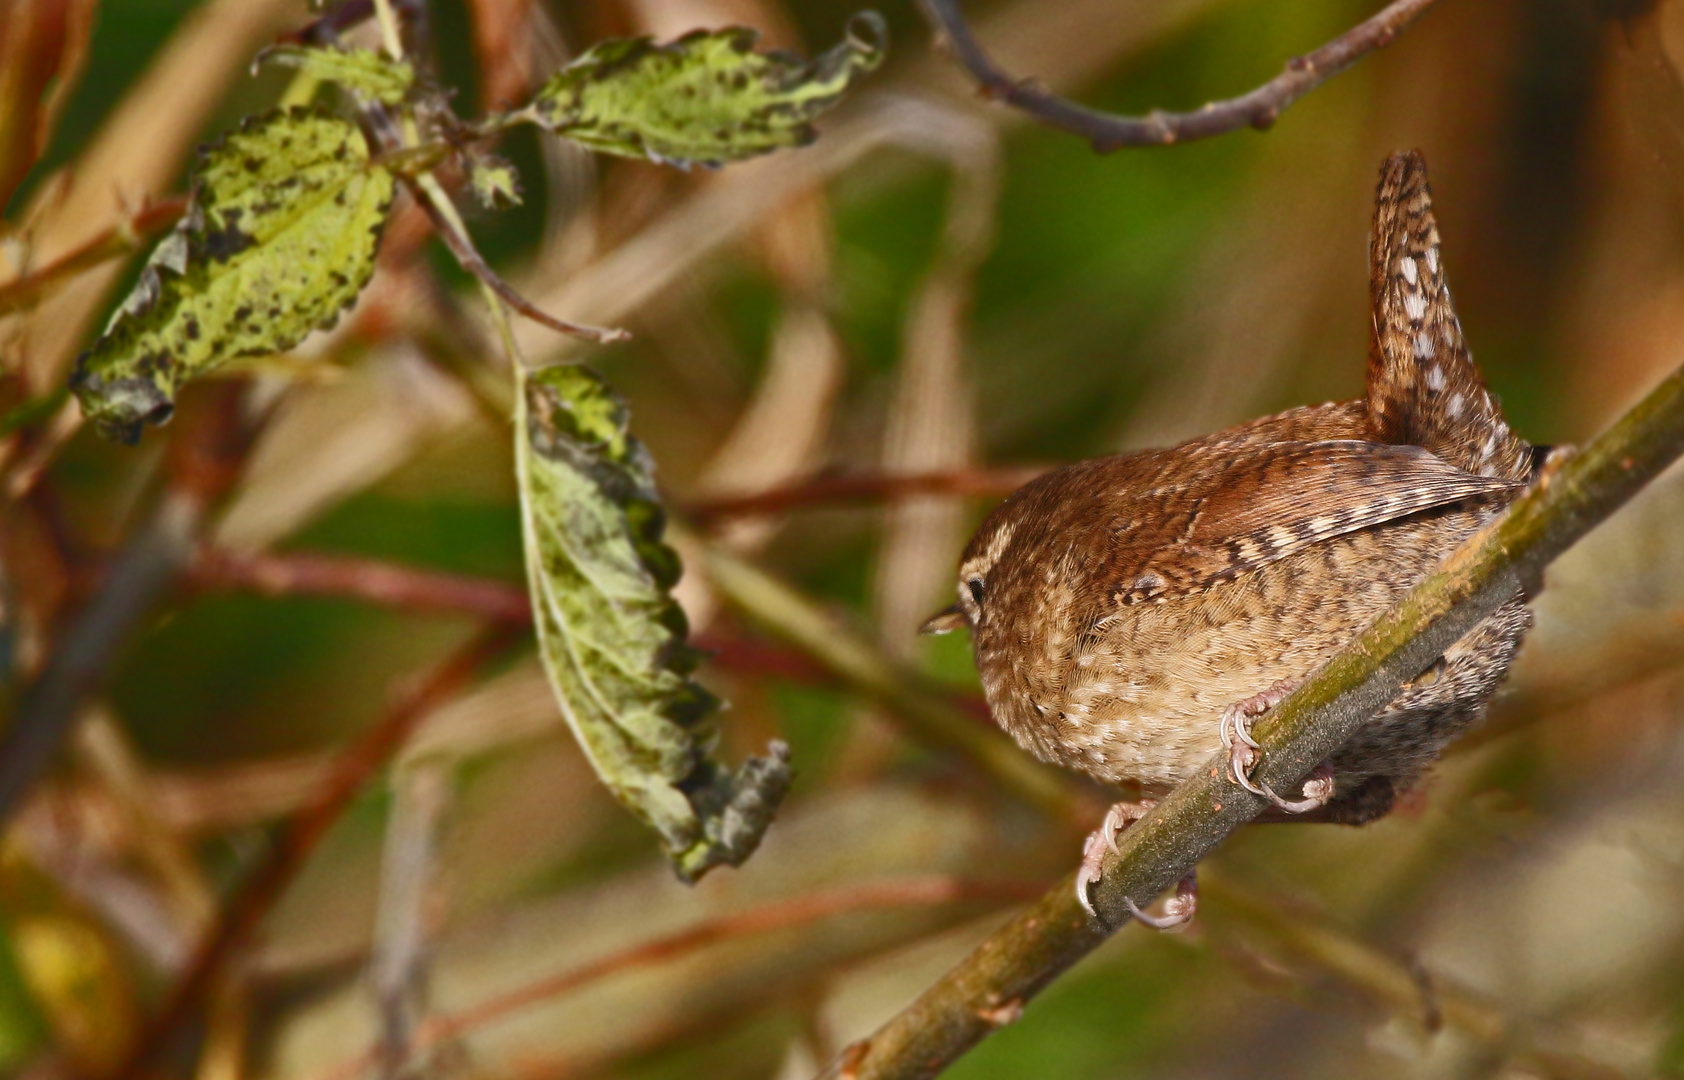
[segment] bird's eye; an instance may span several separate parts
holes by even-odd
[[[973,578],[968,580],[967,585],[974,602],[980,606],[983,602],[985,593],[984,584],[982,578]]]

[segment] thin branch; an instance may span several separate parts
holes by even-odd
[[[461,265],[511,308],[530,319],[555,331],[599,344],[614,343],[629,340],[632,336],[624,329],[599,327],[569,322],[548,314],[534,305],[505,282],[483,259],[464,230],[460,229],[439,207],[436,195],[423,184],[411,182],[410,189],[433,223],[437,234]]]
[[[207,590],[250,589],[268,596],[304,596],[349,597],[382,606],[412,611],[475,615],[491,621],[522,624],[530,622],[530,600],[524,587],[495,580],[458,575],[358,557],[302,552],[248,554],[204,548],[190,571],[189,584]]]
[[[0,317],[31,306],[55,285],[105,261],[132,253],[146,240],[174,224],[186,209],[187,198],[177,196],[146,205],[129,217],[46,266],[20,276],[0,286]]]
[[[699,526],[711,526],[722,519],[766,515],[807,507],[843,503],[896,501],[919,496],[938,495],[981,498],[1003,498],[1047,470],[1036,467],[973,469],[924,473],[844,476],[822,476],[751,494],[719,497],[692,502],[684,506],[685,516]]]
[[[1016,107],[1044,124],[1087,138],[1097,153],[1108,153],[1126,147],[1161,146],[1207,138],[1249,126],[1261,130],[1269,128],[1286,108],[1326,81],[1346,70],[1368,53],[1385,46],[1426,11],[1435,0],[1395,0],[1376,15],[1310,53],[1291,59],[1279,76],[1249,92],[1184,114],[1153,110],[1143,117],[1118,115],[1088,108],[1052,93],[1030,80],[1019,80],[1001,69],[981,47],[953,0],[919,0],[923,12],[953,54],[977,81],[986,97]]]
[[[1684,452],[1684,372],[1681,367],[1579,456],[1553,456],[1536,483],[1500,518],[1471,538],[1395,606],[1334,656],[1263,719],[1255,730],[1264,755],[1255,778],[1279,790],[1293,785],[1346,741],[1412,677],[1497,608],[1523,592],[1536,591],[1546,566]],[[1119,838],[1117,855],[1107,855],[1092,899],[1103,921],[1088,919],[1075,898],[1073,873],[999,931],[867,1040],[845,1053],[826,1075],[868,1080],[934,1077],[1127,921],[1129,900],[1143,904],[1179,880],[1233,831],[1268,805],[1233,783],[1219,753],[1200,774],[1183,784]]]
[[[203,930],[213,916],[215,903],[212,891],[182,836],[171,828],[160,812],[152,773],[138,757],[116,717],[101,705],[89,709],[74,737],[72,746],[78,760],[113,803],[124,831],[131,837],[137,852],[157,880],[187,940]]]
[[[1022,882],[969,880],[947,876],[931,876],[867,884],[802,896],[706,920],[687,928],[602,957],[570,971],[536,981],[454,1013],[433,1017],[420,1028],[415,1048],[422,1053],[487,1027],[533,1006],[629,970],[668,962],[707,947],[742,937],[767,934],[857,912],[978,902],[1009,903],[1030,899],[1041,891],[1042,885]],[[319,1073],[313,1080],[352,1080],[379,1063],[379,1050],[372,1049]]]
[[[115,1080],[141,1080],[158,1055],[169,1047],[199,1009],[220,974],[294,880],[320,842],[369,779],[387,762],[423,718],[463,688],[480,670],[522,636],[514,627],[500,626],[483,631],[438,664],[399,686],[382,717],[336,760],[311,805],[289,823],[277,839],[265,862],[237,886],[218,922],[199,946],[184,976],[173,989],[162,1011],[148,1026],[122,1066],[112,1074]]]
[[[298,813],[321,788],[333,765],[330,753],[310,753],[247,761],[215,767],[149,771],[148,783],[164,823],[190,840],[265,824]]]
[[[1400,957],[1325,918],[1296,913],[1287,905],[1261,898],[1256,887],[1200,869],[1200,914],[1215,932],[1224,921],[1240,931],[1247,949],[1257,948],[1259,938],[1289,968],[1300,968],[1338,982],[1340,1003],[1348,1002],[1350,989],[1393,1015],[1410,1018],[1429,1036],[1447,1027],[1482,1043],[1521,1070],[1541,1076],[1612,1077],[1623,1075],[1605,1063],[1538,1047],[1540,1027],[1552,1026],[1507,1013],[1500,1003],[1458,982]],[[1561,1042],[1558,1034],[1547,1042]]]

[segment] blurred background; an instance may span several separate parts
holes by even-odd
[[[1299,102],[1269,131],[1107,156],[978,99],[908,3],[894,0],[890,61],[832,115],[814,146],[709,174],[597,157],[520,131],[503,146],[525,177],[525,206],[495,215],[463,206],[487,258],[546,311],[634,331],[630,344],[596,348],[520,326],[531,359],[589,361],[625,393],[696,564],[704,544],[739,555],[795,589],[797,605],[870,642],[925,697],[975,712],[977,693],[965,635],[917,639],[917,622],[950,601],[957,552],[992,500],[1039,467],[1174,441],[1294,405],[1360,395],[1367,333],[1366,235],[1379,162],[1397,148],[1426,152],[1457,307],[1476,356],[1518,430],[1535,443],[1584,443],[1683,359],[1684,7],[1582,0],[1444,0],[1393,44]],[[679,589],[726,711],[718,754],[733,762],[780,736],[792,745],[798,779],[777,823],[748,865],[680,886],[648,833],[606,795],[570,741],[528,643],[477,669],[359,792],[212,987],[176,1075],[328,1080],[365,1076],[804,1078],[901,1008],[1025,900],[1071,868],[1106,794],[1071,781],[1086,817],[1026,809],[961,757],[910,737],[903,719],[693,571]],[[131,450],[76,429],[73,405],[0,434],[0,629],[13,692],[174,492],[199,492],[189,564],[136,623],[55,768],[7,830],[0,863],[0,1071],[36,1078],[104,1073],[157,1012],[230,889],[270,863],[353,737],[390,717],[394,690],[495,621],[519,622],[523,570],[509,431],[476,390],[500,363],[476,296],[412,207],[398,208],[375,280],[353,314],[294,353],[185,390],[178,420]],[[1199,921],[1177,936],[1129,926],[951,1070],[960,1077],[1684,1077],[1684,559],[1684,480],[1669,474],[1554,567],[1521,662],[1489,717],[1393,815],[1371,827],[1249,827],[1205,864]],[[5,276],[100,252],[0,316],[0,406],[49,394],[125,290],[197,145],[277,100],[286,74],[250,69],[256,50],[312,18],[299,0],[11,0],[0,6]],[[1352,0],[978,0],[966,13],[1002,65],[1105,109],[1187,108],[1249,89],[1375,10]],[[602,37],[745,24],[809,56],[835,43],[854,7],[839,0],[427,0],[435,70],[463,115],[520,101],[549,71]],[[910,491],[871,477],[935,473],[955,494]],[[217,418],[233,415],[250,448],[216,443]]]

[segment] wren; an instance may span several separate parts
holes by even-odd
[[[1305,782],[1303,797],[1290,801],[1257,786],[1247,776],[1255,755],[1248,724],[1390,606],[1524,489],[1541,455],[1510,430],[1470,357],[1447,287],[1424,161],[1409,153],[1393,155],[1382,167],[1370,245],[1371,327],[1365,399],[1293,409],[1162,449],[1099,458],[1059,468],[1023,486],[990,513],[962,554],[955,604],[924,624],[926,633],[968,626],[988,706],[999,725],[1035,757],[1114,783],[1128,781],[1153,795],[1184,781],[1226,745],[1235,780],[1303,819],[1359,824],[1384,816],[1453,738],[1475,721],[1504,677],[1532,620],[1522,598],[1510,601],[1444,652]],[[1084,908],[1104,850],[1143,805],[1119,803],[1088,843],[1076,889]],[[1143,920],[1164,927],[1190,918],[1193,898],[1188,880],[1169,918]]]

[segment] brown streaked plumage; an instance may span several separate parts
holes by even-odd
[[[1206,763],[1222,745],[1218,722],[1236,703],[1302,679],[1511,501],[1532,474],[1534,450],[1510,431],[1468,354],[1445,281],[1424,162],[1415,153],[1395,155],[1383,165],[1370,250],[1372,326],[1366,399],[1290,410],[1164,449],[1079,462],[1034,480],[998,505],[961,557],[957,605],[930,627],[970,626],[983,687],[999,725],[1036,756],[1109,782],[1136,781],[1149,791],[1164,791]],[[1329,762],[1335,793],[1316,819],[1358,823],[1383,815],[1451,739],[1475,720],[1504,676],[1531,619],[1518,599],[1491,615],[1412,682]]]

